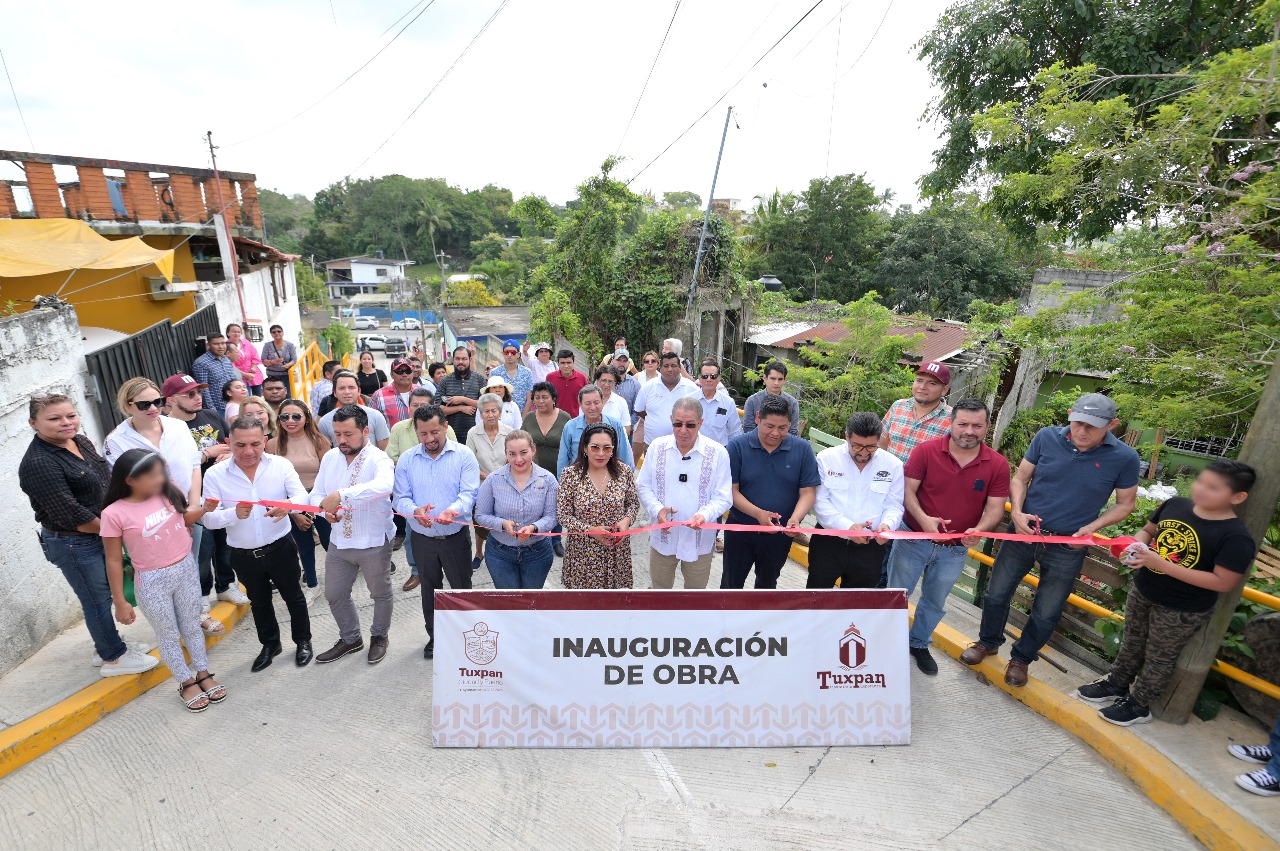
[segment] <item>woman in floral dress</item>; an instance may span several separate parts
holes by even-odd
[[[557,505],[559,521],[567,532],[576,533],[568,535],[562,567],[563,585],[569,589],[629,589],[633,587],[633,576],[629,537],[609,537],[610,530],[626,530],[630,528],[639,511],[639,500],[631,468],[619,461],[615,452],[618,436],[614,428],[606,423],[597,423],[584,429],[575,462],[562,471]]]

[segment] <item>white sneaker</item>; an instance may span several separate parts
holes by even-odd
[[[146,642],[133,642],[131,643],[126,643],[126,651],[133,651],[144,655],[148,653],[151,648]],[[92,665],[99,668],[103,666],[103,662],[101,658],[95,651],[92,658]]]
[[[250,605],[250,600],[241,589],[238,584],[233,584],[225,591],[218,593],[217,599],[228,602],[238,606]]]
[[[120,676],[143,673],[156,667],[159,663],[159,659],[130,649],[112,664],[103,664],[101,668],[101,677]]]

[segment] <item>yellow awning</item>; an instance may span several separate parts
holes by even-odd
[[[174,260],[172,249],[164,250],[151,248],[139,237],[117,240],[108,239],[98,234],[86,222],[66,219],[0,219],[0,277],[26,277],[82,269],[122,269],[155,265],[166,280],[172,280]]]

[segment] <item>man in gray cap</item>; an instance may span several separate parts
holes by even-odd
[[[1104,395],[1091,392],[1080,397],[1071,408],[1068,425],[1042,428],[1033,438],[1010,484],[1011,525],[1008,531],[1029,535],[1090,535],[1127,517],[1135,508],[1140,463],[1138,453],[1110,433],[1117,422],[1115,401]],[[1057,544],[1006,541],[999,548],[986,591],[978,640],[961,655],[962,663],[977,665],[1002,646],[1012,598],[1020,582],[1038,562],[1040,581],[1029,618],[1020,638],[1013,644],[1004,682],[1017,688],[1026,684],[1028,667],[1055,631],[1086,554],[1086,548]],[[1106,507],[1114,492],[1115,504]]]

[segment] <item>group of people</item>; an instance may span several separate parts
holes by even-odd
[[[224,630],[208,616],[209,592],[252,608],[261,649],[251,668],[263,671],[283,649],[272,592],[287,606],[296,665],[331,662],[366,648],[351,589],[361,574],[374,604],[367,661],[385,659],[392,611],[392,551],[403,544],[414,571],[404,590],[420,587],[428,659],[434,655],[434,590],[472,587],[472,573],[485,563],[496,588],[541,589],[558,554],[565,588],[627,589],[635,583],[628,532],[643,513],[650,521],[648,568],[652,588],[706,588],[719,536],[707,523],[759,525],[778,533],[724,532],[721,588],[775,588],[791,544],[811,510],[820,529],[846,530],[846,536],[813,535],[808,588],[921,588],[908,645],[917,667],[928,676],[938,672],[928,647],[970,548],[1000,526],[1010,503],[1009,530],[1031,538],[1000,545],[987,587],[979,637],[960,659],[975,666],[1002,647],[1013,596],[1024,576],[1038,565],[1039,581],[1028,621],[1012,647],[1004,681],[1018,688],[1056,627],[1085,557],[1085,547],[1036,541],[1035,536],[1088,536],[1129,516],[1136,504],[1139,456],[1114,436],[1116,404],[1103,394],[1087,393],[1073,404],[1066,424],[1037,433],[1016,470],[985,443],[991,413],[977,398],[946,402],[951,377],[944,363],[921,364],[909,398],[894,403],[883,417],[860,411],[847,418],[843,444],[816,453],[798,434],[798,403],[785,391],[786,365],[767,364],[764,389],[747,399],[743,419],[721,382],[718,361],[704,358],[694,380],[676,345],[633,365],[623,340],[588,382],[570,353],[508,340],[487,381],[472,370],[474,351],[461,345],[452,354],[452,369],[397,357],[386,380],[330,362],[309,401],[244,396],[230,418],[206,379],[223,367],[228,339],[215,335],[189,375],[125,381],[116,400],[125,419],[108,437],[102,454],[82,433],[72,400],[53,394],[30,402],[33,439],[19,470],[49,559],[62,570],[81,603],[104,677],[145,671],[157,661],[125,645],[112,622],[136,617],[124,594],[125,564],[131,564],[135,593],[188,710],[203,711],[228,695],[208,671],[203,636]],[[1252,563],[1257,545],[1235,513],[1253,485],[1254,471],[1239,461],[1208,464],[1187,498],[1169,499],[1150,517],[1128,559],[1139,570],[1127,597],[1125,638],[1110,674],[1078,691],[1112,724],[1142,723],[1167,685],[1178,654],[1211,613],[1217,594],[1233,586]],[[315,655],[303,583],[317,585],[316,541],[325,551],[325,590],[339,635],[331,648]],[[891,541],[883,534],[900,528],[942,537]],[[278,345],[269,361],[278,368],[291,354]]]

